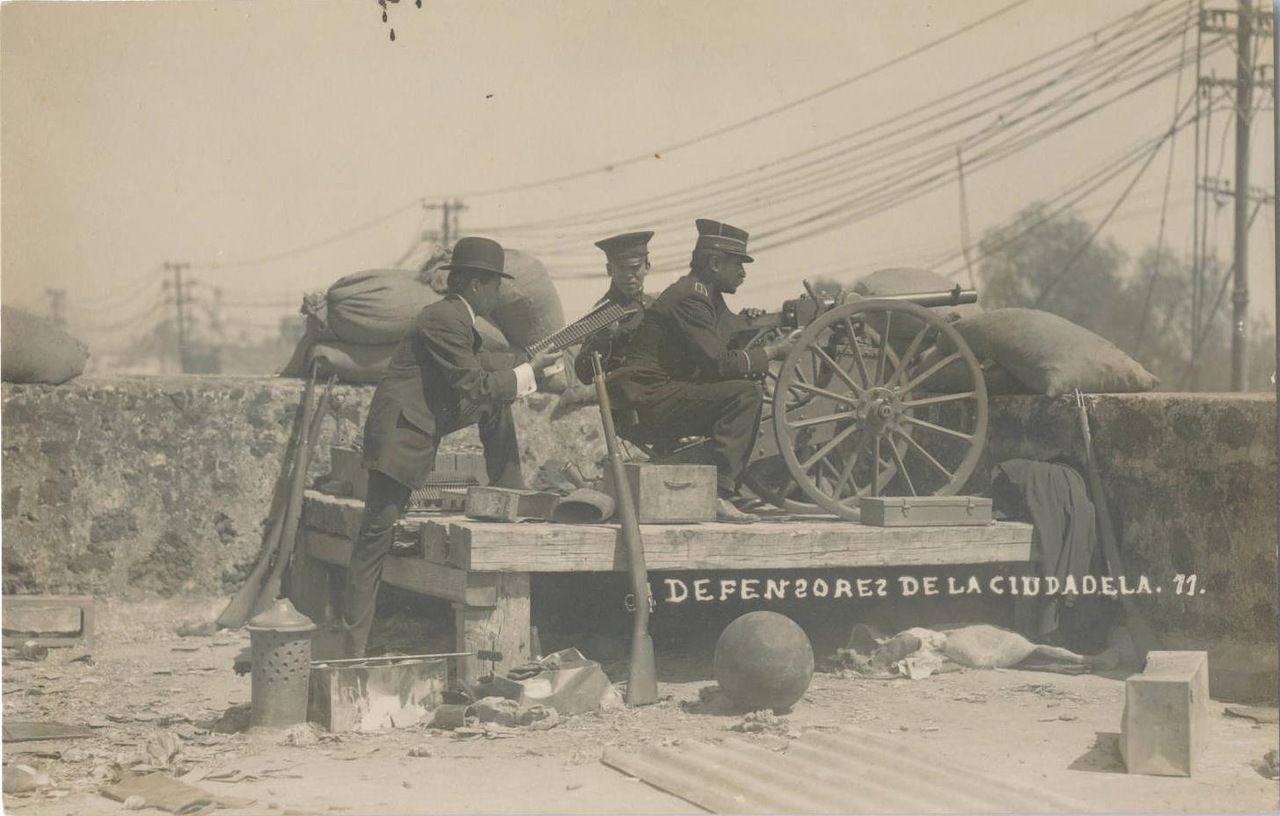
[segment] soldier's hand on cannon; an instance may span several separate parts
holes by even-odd
[[[787,334],[781,335],[767,344],[764,348],[765,352],[769,360],[775,360],[786,356],[794,344],[801,331],[797,330]]]
[[[747,307],[742,309],[738,314],[745,319],[752,320],[763,316],[767,313],[765,309],[754,307]]]

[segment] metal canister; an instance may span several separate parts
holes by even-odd
[[[267,609],[246,623],[251,636],[252,667],[251,726],[288,726],[306,722],[311,661],[311,638],[316,626],[310,619],[298,612],[288,599],[278,599]]]

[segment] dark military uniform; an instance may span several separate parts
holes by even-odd
[[[643,292],[636,298],[631,298],[610,287],[606,295],[597,302],[593,308],[597,308],[607,303],[613,303],[635,311],[608,329],[600,331],[584,342],[575,360],[575,372],[580,382],[590,384],[594,379],[592,352],[600,353],[603,371],[608,372],[618,367],[626,356],[632,334],[639,328],[644,316],[644,312],[654,304],[655,298]]]
[[[730,311],[721,294],[691,273],[669,286],[645,312],[641,326],[630,336],[626,357],[609,378],[609,396],[619,410],[636,410],[642,435],[653,441],[695,435],[709,436],[708,457],[717,469],[720,495],[733,494],[750,456],[760,425],[763,395],[759,379],[767,372],[769,361],[763,350],[732,350],[729,343],[745,326],[742,318]]]

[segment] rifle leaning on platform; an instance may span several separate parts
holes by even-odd
[[[592,355],[594,383],[598,399],[616,494],[615,498],[621,530],[629,558],[629,568],[635,605],[629,672],[626,699],[627,705],[643,705],[655,703],[658,699],[654,650],[648,627],[651,602],[642,539],[615,429],[599,353],[595,351]]]
[[[242,626],[253,614],[271,567],[272,561],[279,548],[285,520],[290,507],[292,475],[296,469],[296,461],[309,430],[311,407],[314,395],[315,371],[313,366],[302,400],[295,412],[289,440],[281,468],[274,486],[270,511],[270,523],[261,542],[256,563],[244,583],[216,620],[217,627],[232,629]]]
[[[1109,574],[1118,579],[1124,575],[1124,566],[1110,512],[1109,503],[1093,451],[1091,433],[1087,408],[1081,392],[1077,388],[1074,393],[1078,418],[1083,439],[1084,459],[1088,489],[1094,505],[1103,552]],[[1128,630],[1135,650],[1139,668],[1144,665],[1147,653],[1160,648],[1160,639],[1132,597],[1122,593],[1120,597]]]
[[[290,489],[289,503],[280,540],[272,570],[259,595],[254,606],[255,614],[266,609],[281,595],[282,580],[294,552],[306,486],[306,478],[314,448],[317,443],[323,419],[328,410],[328,405],[336,377],[330,377],[319,403],[310,420],[307,434],[297,457]]]

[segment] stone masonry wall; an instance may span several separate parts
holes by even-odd
[[[295,379],[189,377],[81,379],[60,387],[3,385],[3,587],[5,592],[86,592],[109,596],[232,592],[252,566],[302,384]],[[1170,587],[1173,574],[1194,575],[1203,594],[1143,599],[1157,628],[1174,648],[1210,641],[1253,653],[1264,647],[1263,662],[1275,666],[1277,539],[1276,402],[1271,396],[1149,394],[1089,396],[1095,452],[1109,495],[1128,572]],[[1011,458],[1064,459],[1079,466],[1082,447],[1074,403],[1068,399],[1008,397],[993,399],[987,450],[968,489],[975,494],[986,489],[992,464]],[[515,407],[528,477],[547,458],[573,459],[589,470],[604,452],[595,406],[560,411],[555,396],[537,395]],[[315,477],[327,472],[329,442],[356,440],[371,388],[338,386],[311,473]],[[480,450],[473,428],[448,439],[445,450]]]

